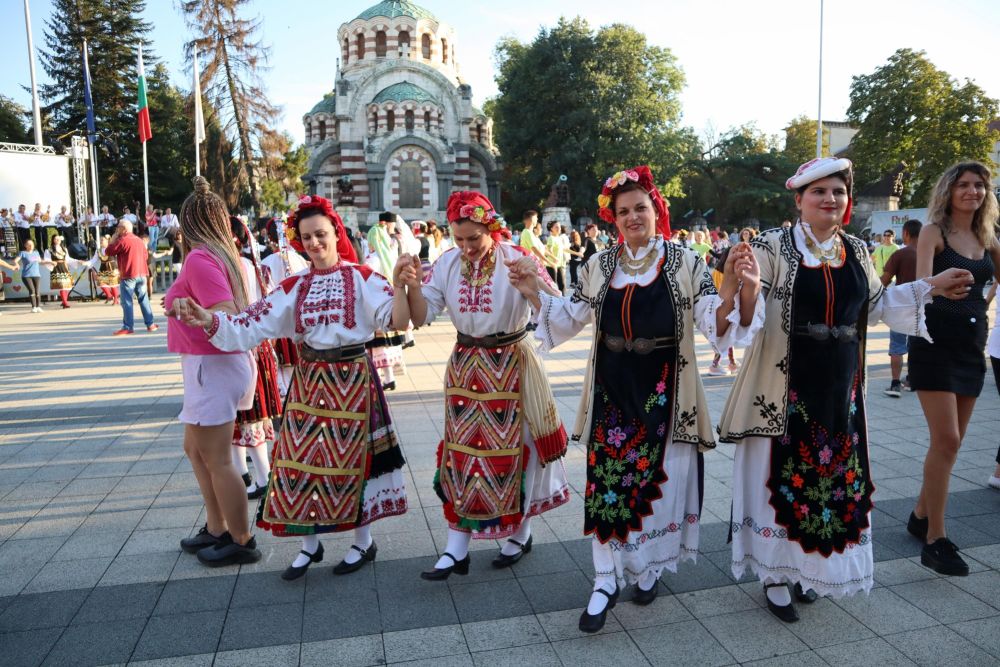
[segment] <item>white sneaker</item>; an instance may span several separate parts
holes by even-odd
[[[988,485],[992,488],[996,489],[1000,489],[1000,477],[995,476],[991,475],[988,481]]]
[[[728,371],[722,368],[717,365],[711,365],[707,372],[708,376],[724,376],[728,375]]]

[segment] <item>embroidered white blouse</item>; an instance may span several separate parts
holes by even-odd
[[[373,338],[375,330],[389,328],[392,315],[393,288],[385,278],[366,267],[345,263],[326,269],[313,269],[282,281],[270,295],[252,304],[239,314],[233,315],[217,312],[213,314],[213,324],[207,332],[211,343],[222,351],[248,350],[267,339],[288,338],[316,349],[325,349],[365,343]]]
[[[301,273],[309,268],[309,263],[297,252],[290,248],[283,253],[287,258],[287,263],[282,252],[274,252],[261,260],[262,269],[269,293],[277,288],[279,283],[291,276]]]
[[[508,270],[504,262],[518,260],[526,255],[523,251],[507,243],[496,243],[493,250],[474,264],[466,260],[459,249],[453,248],[444,252],[433,265],[429,275],[425,277],[422,292],[428,306],[426,323],[431,323],[446,307],[449,317],[459,332],[475,337],[482,337],[500,333],[512,333],[524,328],[530,318],[530,303],[510,282]],[[551,284],[545,269],[538,264],[539,274]],[[467,275],[463,275],[463,264],[468,266]]]

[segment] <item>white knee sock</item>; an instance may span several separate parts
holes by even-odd
[[[394,382],[395,378],[394,370],[392,366],[389,366],[383,369],[384,381],[385,385],[391,382]]]
[[[308,535],[303,537],[302,544],[302,550],[314,555],[320,546],[319,536],[314,534],[315,535]],[[295,567],[302,567],[312,560],[307,556],[301,553],[299,553],[292,564]]]
[[[353,544],[363,549],[369,549],[373,542],[371,535],[370,525],[355,528],[354,533],[354,539]],[[362,554],[357,549],[349,548],[343,560],[349,564],[353,564],[357,562],[362,558]]]
[[[246,448],[237,446],[231,446],[233,463],[240,475],[246,474],[248,472],[248,468],[246,460]]]
[[[518,530],[513,534],[509,540],[505,541],[501,549],[501,554],[509,556],[515,555],[521,551],[521,547],[514,543],[525,544],[531,535],[531,519],[526,517],[522,522]]]
[[[609,598],[602,594],[595,591],[602,590],[613,594],[617,588],[614,559],[610,545],[600,543],[595,537],[592,541],[592,556],[596,574],[594,588],[587,609],[587,613],[593,615],[598,614],[608,606]]]
[[[248,447],[246,450],[250,457],[254,466],[254,483],[249,490],[251,491],[266,486],[270,470],[266,443],[255,447]],[[245,460],[244,467],[246,467]]]
[[[644,591],[650,591],[657,583],[657,575],[653,572],[647,572],[642,576],[641,576],[637,582],[640,589]]]
[[[468,548],[471,537],[471,532],[460,531],[448,528],[448,539],[445,551],[453,556],[457,560],[463,560],[468,554]],[[451,566],[455,564],[450,557],[442,556],[435,565],[436,568],[441,569]]]
[[[773,603],[778,606],[786,606],[792,603],[790,592],[788,587],[784,585],[780,586],[777,586],[766,589],[767,598]],[[779,583],[769,578],[764,580],[764,584]]]

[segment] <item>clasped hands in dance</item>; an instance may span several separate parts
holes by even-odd
[[[177,325],[194,329],[218,352],[248,350],[268,339],[288,337],[299,352],[256,524],[282,536],[303,536],[303,550],[283,576],[293,580],[323,556],[318,534],[353,529],[355,542],[334,572],[351,572],[376,556],[368,526],[375,520],[407,511],[402,457],[381,385],[364,346],[376,331],[424,326],[446,310],[458,333],[445,373],[444,436],[438,445],[433,485],[448,525],[446,547],[421,577],[433,581],[469,573],[471,538],[503,541],[491,565],[509,568],[532,550],[532,518],[566,503],[571,495],[563,463],[569,442],[539,356],[593,325],[580,405],[571,433],[586,451],[583,534],[590,536],[596,578],[578,625],[583,632],[599,631],[626,585],[634,603],[646,606],[658,596],[660,575],[697,556],[704,482],[704,454],[719,441],[737,443],[732,484],[732,573],[738,580],[748,565],[763,584],[769,609],[786,623],[798,619],[792,596],[803,603],[870,590],[873,583],[870,476],[864,387],[867,326],[879,320],[931,343],[931,304],[961,301],[976,289],[977,271],[934,261],[935,276],[884,288],[862,242],[841,230],[849,220],[853,173],[848,159],[824,158],[805,163],[788,182],[801,216],[792,227],[770,230],[730,250],[718,291],[701,256],[670,241],[669,211],[646,166],[617,172],[607,180],[598,201],[600,217],[618,227],[620,241],[581,264],[573,293],[564,297],[534,255],[503,241],[504,224],[487,198],[473,191],[452,194],[447,213],[456,247],[443,253],[428,271],[414,254],[400,254],[389,280],[355,263],[338,216],[322,197],[303,197],[288,221],[313,265],[241,312],[216,297],[181,296],[168,305]],[[699,330],[717,352],[747,346],[746,357],[715,429],[696,361],[694,330]],[[219,550],[220,531],[240,524],[210,507],[211,483],[202,485],[210,517],[201,539],[207,548]],[[918,510],[933,513],[937,496],[926,485]],[[184,379],[195,394],[204,391],[200,367]],[[941,521],[933,515],[927,537],[940,541]],[[245,548],[248,530],[228,541]],[[530,321],[537,325],[535,345],[525,330]]]

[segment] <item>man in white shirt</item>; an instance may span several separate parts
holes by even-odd
[[[172,214],[172,209],[168,207],[160,219],[160,224],[161,232],[168,240],[172,244],[179,228],[179,221],[176,215]]]
[[[117,222],[114,216],[110,214],[108,206],[102,206],[102,212],[98,217],[100,227],[103,234],[112,235],[117,227]]]
[[[123,213],[120,219],[123,220],[127,220],[133,224],[134,227],[137,224],[138,220],[137,216],[130,211],[129,207],[125,206],[123,210]]]
[[[17,251],[23,249],[25,242],[31,238],[31,222],[30,218],[26,212],[26,206],[22,203],[18,208],[13,217],[16,230],[18,246]]]

